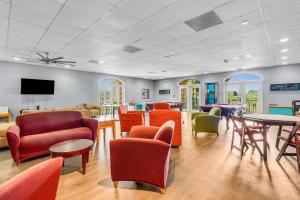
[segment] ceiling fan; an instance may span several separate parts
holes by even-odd
[[[26,60],[24,61],[33,62],[41,62],[45,64],[55,64],[59,66],[75,66],[76,61],[69,61],[61,60],[65,58],[63,57],[61,57],[49,58],[49,52],[34,52],[40,57],[38,58],[22,58]]]

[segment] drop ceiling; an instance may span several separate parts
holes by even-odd
[[[23,59],[16,61],[15,57],[36,57],[35,51],[47,51],[53,56],[62,56],[66,59],[76,61],[77,65],[69,69],[154,79],[193,75],[205,73],[212,73],[252,68],[266,67],[286,64],[300,63],[300,0],[294,0],[0,0],[0,60],[28,63]],[[220,21],[212,26],[195,30],[186,23],[194,18],[193,23],[202,24],[202,22],[196,21],[213,12]],[[284,38],[289,38],[286,42],[279,42]]]

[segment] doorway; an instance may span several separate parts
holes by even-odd
[[[179,100],[183,105],[183,111],[191,112],[192,111],[198,111],[201,102],[200,97],[200,89],[201,85],[199,80],[195,79],[187,79],[183,80],[178,83],[179,87]]]
[[[262,112],[262,79],[259,75],[251,73],[237,73],[225,79],[225,102],[229,104],[235,105],[240,104],[244,105],[245,111],[251,113],[255,113]]]

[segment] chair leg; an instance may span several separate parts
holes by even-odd
[[[232,132],[232,136],[231,145],[231,149],[230,149],[232,152],[234,141],[234,134],[235,134],[233,130]]]
[[[166,188],[159,188],[161,193],[161,194],[165,194],[166,190]]]
[[[298,144],[297,143],[296,148],[297,160],[298,168],[299,174],[300,172],[300,145]]]
[[[244,151],[244,143],[245,145],[244,132],[241,136],[240,140],[240,144],[241,148],[240,158],[242,158]]]
[[[114,187],[115,188],[119,187],[118,186],[118,181],[113,181]]]

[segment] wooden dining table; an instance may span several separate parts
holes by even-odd
[[[245,120],[254,122],[262,125],[263,127],[262,133],[263,139],[263,157],[264,161],[267,161],[267,148],[268,144],[267,137],[267,130],[269,126],[276,126],[280,127],[278,128],[277,139],[281,134],[283,125],[284,126],[295,126],[296,122],[300,122],[300,117],[294,116],[281,115],[273,114],[244,114],[242,115]],[[276,141],[276,146],[278,149],[279,140],[278,138]]]

